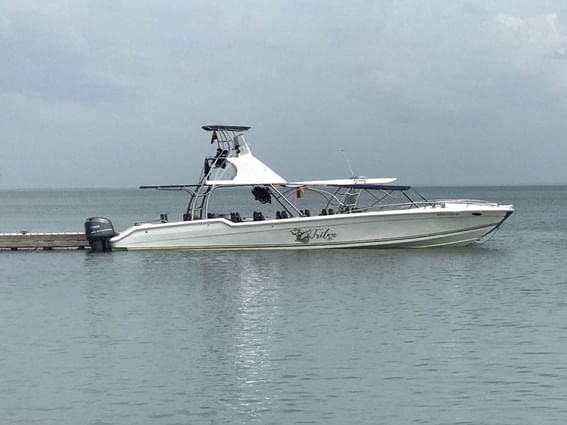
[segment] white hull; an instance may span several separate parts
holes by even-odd
[[[363,248],[415,248],[449,246],[464,246],[479,241],[482,237],[495,230],[513,211],[512,207],[493,204],[447,204],[443,207],[424,207],[399,210],[271,220],[234,223],[223,218],[153,224],[143,224],[131,227],[111,240],[112,248],[116,250],[227,250]]]

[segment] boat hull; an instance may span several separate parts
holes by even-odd
[[[113,250],[257,250],[355,248],[417,248],[451,246],[465,246],[476,242],[497,229],[514,210],[511,206],[486,205],[482,206],[460,205],[447,205],[442,208],[426,207],[403,210],[360,213],[234,223],[223,218],[193,221],[173,222],[133,226],[111,240]]]

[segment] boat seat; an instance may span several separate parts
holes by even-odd
[[[239,223],[243,221],[243,220],[239,213],[237,212],[231,212],[230,215],[230,219],[232,222]]]

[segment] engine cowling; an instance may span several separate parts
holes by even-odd
[[[117,235],[117,234],[114,230],[112,222],[108,219],[103,217],[90,217],[84,224],[85,234],[91,248],[92,252],[108,252],[112,251],[112,247],[110,241],[111,238]]]

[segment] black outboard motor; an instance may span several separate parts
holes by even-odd
[[[110,242],[111,238],[117,235],[114,230],[112,223],[109,219],[101,217],[91,217],[93,218],[88,218],[84,225],[86,237],[91,247],[92,252],[110,252],[112,249]]]

